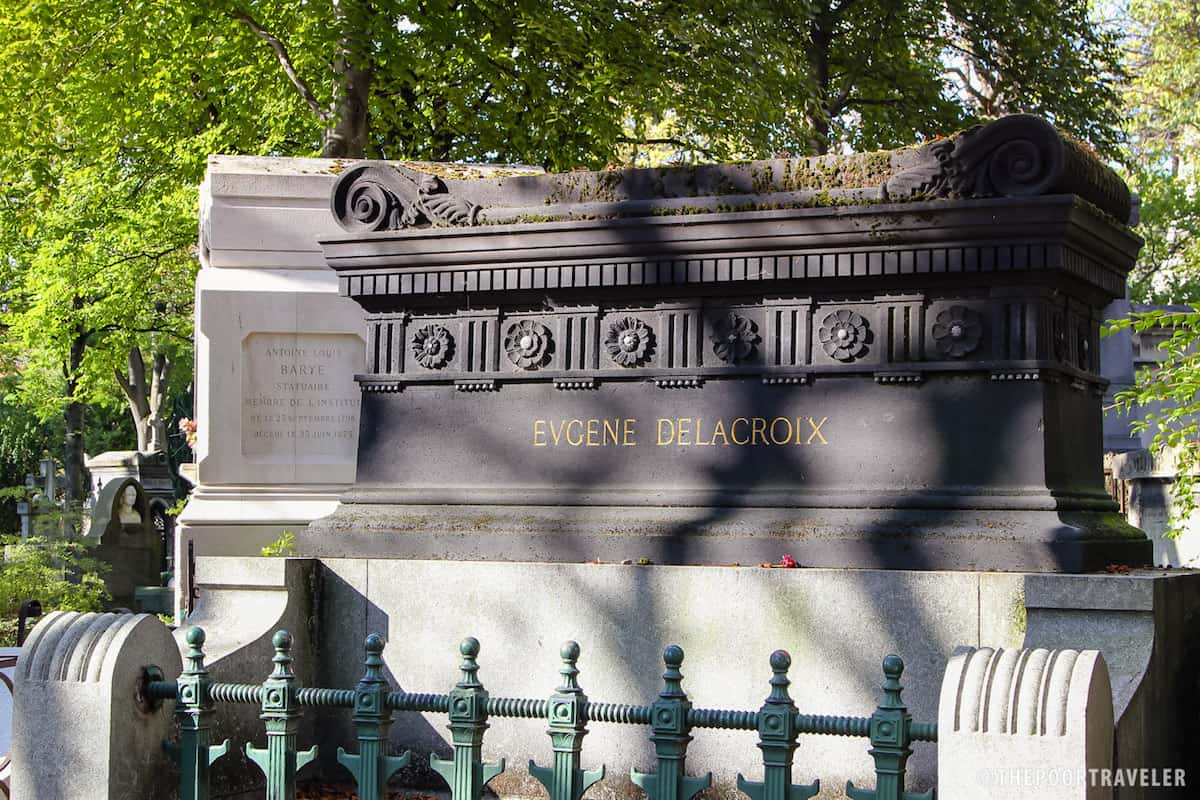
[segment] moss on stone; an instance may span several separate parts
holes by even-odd
[[[1013,634],[1023,637],[1027,630],[1027,612],[1024,591],[1018,591],[1014,597],[1010,608],[1009,619]]]
[[[529,168],[525,169],[506,167],[494,167],[486,165],[476,165],[461,163],[435,162],[420,162],[400,161],[399,164],[414,171],[450,180],[466,180],[489,179],[524,176],[535,176],[543,174],[540,170]]]

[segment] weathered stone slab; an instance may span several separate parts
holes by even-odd
[[[943,797],[998,798],[1020,797],[1026,800],[1103,800],[1114,797],[1110,778],[1113,765],[1113,711],[1111,690],[1103,656],[1097,651],[980,648],[958,653],[947,665],[938,707],[938,794]]]
[[[158,665],[165,681],[178,678],[182,659],[166,626],[153,615],[51,613],[36,626],[24,646],[15,673],[12,760],[12,797],[36,800],[156,800],[175,796],[176,772],[162,745],[174,730],[170,704],[150,703],[139,693],[145,665]]]
[[[1126,575],[1030,575],[1025,578],[1025,600],[1028,616],[1024,647],[1052,649],[1096,649],[1103,652],[1111,682],[1117,731],[1115,765],[1123,769],[1183,769],[1189,778],[1200,773],[1200,760],[1190,743],[1197,738],[1200,707],[1191,679],[1200,663],[1200,573],[1190,570],[1138,570]],[[1160,788],[1127,781],[1119,796],[1124,800],[1164,796]]]
[[[355,533],[370,552],[407,557],[575,560],[631,557],[638,548],[672,562],[750,562],[786,551],[808,565],[1087,571],[1115,562],[1145,563],[1151,552],[1144,535],[1124,523],[1103,487],[1099,326],[1103,305],[1120,295],[1141,241],[1126,227],[1130,195],[1117,176],[1039,119],[1015,116],[955,137],[892,153],[657,170],[465,179],[367,163],[348,167],[332,189],[333,214],[350,234],[321,239],[342,291],[364,308],[369,334],[357,482],[336,514],[310,527],[305,552],[343,552],[323,535]]]

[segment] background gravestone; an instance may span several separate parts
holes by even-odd
[[[132,478],[138,481],[147,497],[152,522],[162,541],[162,560],[159,570],[166,571],[172,568],[171,560],[175,519],[166,512],[175,504],[175,490],[172,472],[166,452],[109,451],[88,458],[86,464],[92,480],[92,503],[96,502],[103,487],[111,481],[127,478]]]
[[[110,564],[110,570],[104,581],[115,605],[130,608],[135,607],[135,592],[138,587],[155,587],[161,584],[161,537],[153,524],[148,497],[139,483],[131,478],[111,480],[100,490],[85,541],[92,545],[92,555]]]

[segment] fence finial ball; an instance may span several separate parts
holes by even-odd
[[[191,647],[200,648],[206,642],[206,635],[203,629],[197,626],[191,626],[186,633],[186,641]]]
[[[792,661],[790,654],[786,651],[781,649],[773,652],[770,657],[769,662],[773,670],[778,671],[785,671],[790,668]]]
[[[684,659],[684,651],[679,645],[668,645],[664,650],[663,655],[664,663],[669,666],[674,667],[679,667]]]
[[[883,660],[883,670],[886,677],[894,679],[899,679],[904,669],[904,663],[900,656],[892,654],[887,656]]]
[[[563,660],[573,662],[577,661],[581,652],[579,644],[574,641],[568,641],[563,643],[560,649],[560,655]]]
[[[291,634],[284,630],[280,630],[275,633],[273,637],[273,647],[277,650],[289,650],[292,646],[293,642],[293,638]]]
[[[467,658],[473,659],[479,654],[480,648],[480,643],[475,637],[467,637],[460,643],[460,653]]]
[[[382,638],[379,634],[371,633],[366,637],[364,646],[366,651],[376,654],[381,653],[384,648],[384,643]]]

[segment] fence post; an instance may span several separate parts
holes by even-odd
[[[933,800],[933,790],[922,793],[905,792],[904,787],[907,758],[911,755],[911,730],[912,720],[901,697],[902,688],[899,680],[905,666],[898,655],[888,655],[883,659],[884,682],[882,686],[883,697],[870,719],[869,734],[872,747],[869,752],[875,760],[877,785],[875,791],[856,788],[851,781],[847,781],[846,794],[853,800]]]
[[[359,751],[357,755],[347,754],[343,748],[338,747],[337,760],[353,774],[357,783],[359,800],[385,800],[387,781],[393,773],[409,764],[411,754],[407,751],[399,757],[387,756],[388,735],[392,722],[392,715],[386,704],[388,689],[387,682],[382,673],[383,661],[381,657],[384,645],[382,638],[372,632],[365,640],[365,673],[355,689],[353,718],[358,735]]]
[[[480,647],[476,638],[468,637],[459,646],[464,660],[460,666],[461,678],[449,695],[449,714],[454,750],[453,759],[447,760],[431,755],[430,766],[442,776],[451,788],[452,800],[480,800],[484,784],[505,770],[504,758],[493,764],[484,764],[482,760],[482,737],[487,728],[487,704],[489,695],[477,678],[478,666],[476,660]]]
[[[554,768],[538,767],[530,760],[528,770],[549,792],[551,800],[578,800],[589,787],[604,777],[605,769],[603,765],[597,770],[584,771],[580,768],[582,741],[587,732],[587,698],[577,682],[578,669],[576,665],[580,652],[579,645],[572,640],[562,644],[560,652],[563,664],[559,671],[563,682],[550,697],[547,712],[549,727],[547,732],[551,737],[554,754]]]
[[[737,780],[738,790],[748,795],[753,800],[807,800],[820,792],[819,779],[808,785],[792,785],[793,754],[797,746],[797,709],[788,692],[789,681],[787,671],[791,664],[790,654],[783,650],[777,650],[769,657],[773,673],[770,694],[758,713],[757,724],[760,740],[758,746],[763,752],[764,782],[749,782],[739,773]]]
[[[317,751],[316,745],[305,752],[297,752],[297,732],[301,714],[297,698],[296,680],[290,666],[292,661],[290,654],[293,638],[287,631],[277,631],[272,640],[276,653],[273,659],[274,669],[263,685],[261,718],[266,726],[267,746],[264,750],[247,743],[245,748],[246,756],[263,771],[267,780],[266,800],[296,800],[296,772],[315,758]]]
[[[205,667],[202,647],[206,638],[203,629],[192,626],[185,635],[189,649],[184,658],[184,668],[177,681],[177,695],[175,715],[179,728],[179,740],[177,744],[164,742],[164,748],[175,757],[180,773],[179,794],[181,800],[208,800],[210,793],[210,765],[228,753],[229,739],[216,746],[211,746],[211,720],[214,706],[210,693],[212,682]]]
[[[679,669],[684,657],[682,648],[672,644],[664,649],[664,687],[651,709],[652,739],[656,746],[657,773],[642,773],[631,767],[631,780],[645,791],[650,800],[687,800],[701,790],[711,785],[711,771],[703,777],[689,777],[685,775],[685,759],[688,744],[692,738],[689,733],[691,726],[687,718],[692,705],[681,687],[682,675]]]

